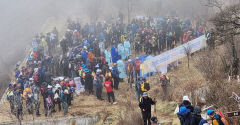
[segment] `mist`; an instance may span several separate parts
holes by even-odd
[[[131,19],[138,15],[145,16],[160,17],[175,16],[183,18],[195,18],[197,19],[208,16],[209,10],[201,4],[200,0],[23,0],[9,0],[11,1],[4,0],[0,0],[0,11],[1,9],[0,18],[0,72],[0,78],[5,77],[13,68],[15,64],[26,56],[27,46],[31,45],[31,41],[34,36],[42,32],[50,32],[50,30],[58,24],[54,24],[49,27],[49,31],[43,31],[43,27],[46,27],[46,23],[50,18],[54,18],[56,20],[62,20],[65,22],[70,18],[76,21],[78,21],[82,24],[87,23],[95,23],[99,21],[112,21],[117,18],[120,12],[124,14],[125,23],[128,19],[128,11],[130,19]],[[4,80],[0,83],[7,85]],[[64,23],[61,25],[65,25]],[[57,29],[61,29],[57,27]]]

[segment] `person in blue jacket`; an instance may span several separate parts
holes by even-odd
[[[111,49],[112,62],[115,63],[118,61],[118,52],[116,47],[114,45]]]
[[[190,109],[189,109],[184,106],[182,106],[181,108],[180,106],[180,111],[177,113],[178,117],[180,120],[181,125],[194,125],[195,121],[194,117],[191,112]]]

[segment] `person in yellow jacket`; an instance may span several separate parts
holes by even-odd
[[[44,55],[47,55],[48,45],[46,41],[46,38],[44,36],[41,41],[41,45],[44,49]]]
[[[216,114],[214,110],[210,109],[207,110],[207,114],[211,119],[212,121],[212,125],[229,125],[229,123],[225,120],[227,119],[225,119],[218,114]]]
[[[124,35],[121,35],[121,42],[123,43],[124,42],[126,38],[126,34],[122,34]]]
[[[150,85],[148,81],[144,78],[143,79],[143,83],[141,85],[141,90],[142,92],[146,92],[150,90]]]

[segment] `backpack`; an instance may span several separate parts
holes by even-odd
[[[150,86],[148,82],[146,81],[147,82],[143,82],[141,85],[141,90],[142,92],[146,92],[150,90]]]
[[[217,121],[219,125],[225,125],[221,119],[222,119],[220,115],[216,114],[218,115],[213,116],[215,117],[212,119]]]
[[[150,90],[150,86],[148,82],[144,82],[144,87],[148,92]]]

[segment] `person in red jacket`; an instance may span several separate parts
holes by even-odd
[[[141,62],[137,56],[134,66],[135,66],[134,69],[135,67],[135,72],[136,82],[139,76],[140,78],[140,70]]]
[[[111,99],[109,98],[112,98],[113,102],[113,104],[116,104],[113,90],[111,84],[110,78],[108,77],[107,76],[105,83],[104,81],[104,85],[106,89],[109,103],[111,103]]]

